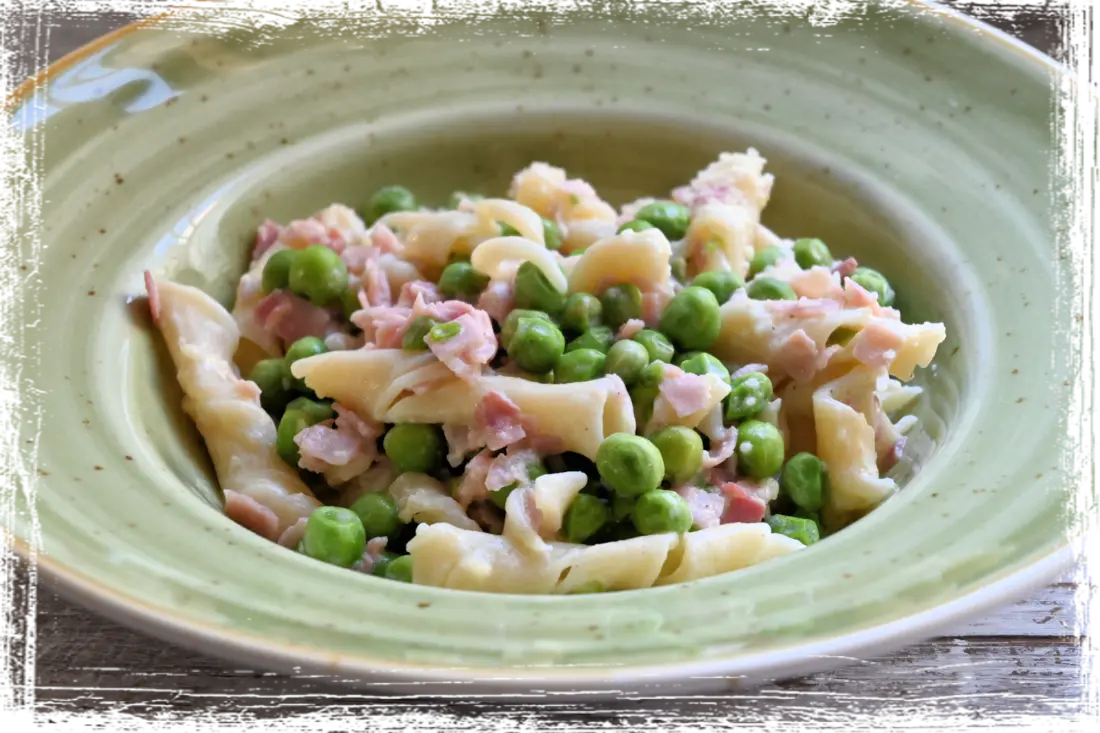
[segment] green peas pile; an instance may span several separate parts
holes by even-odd
[[[324,245],[311,245],[299,250],[281,250],[273,254],[265,263],[262,273],[261,288],[265,294],[284,288],[320,307],[338,304],[346,311],[349,304],[345,302],[349,287],[347,267],[337,253]]]

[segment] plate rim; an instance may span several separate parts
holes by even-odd
[[[8,546],[61,596],[122,625],[203,654],[291,674],[313,671],[348,677],[363,682],[456,683],[491,683],[492,689],[516,692],[536,687],[561,691],[579,689],[623,692],[623,685],[642,684],[663,687],[692,680],[709,681],[726,687],[734,677],[743,686],[771,679],[803,676],[835,668],[870,655],[886,653],[933,635],[935,631],[994,607],[1020,600],[1028,593],[1063,576],[1077,561],[1073,538],[1069,535],[1044,555],[1010,573],[938,607],[869,628],[808,644],[797,644],[781,649],[707,660],[618,667],[442,667],[416,663],[400,663],[359,655],[344,656],[237,632],[180,616],[167,607],[153,606],[37,552],[29,544],[5,528],[0,530]],[[178,8],[139,19],[81,45],[19,83],[4,100],[3,109],[9,113],[28,101],[44,83],[115,42],[143,30],[155,28],[178,13]],[[904,0],[907,4],[979,33],[982,42],[995,43],[1056,76],[1078,81],[1073,70],[1028,44],[976,18],[931,0]]]

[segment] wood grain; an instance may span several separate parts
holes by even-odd
[[[457,688],[453,698],[402,700],[386,697],[386,689],[351,690],[348,681],[322,676],[285,676],[244,669],[158,641],[117,625],[64,600],[45,588],[40,589],[37,610],[37,653],[35,675],[38,707],[48,721],[50,714],[113,711],[142,716],[187,713],[243,719],[306,715],[324,710],[360,719],[401,721],[408,712],[435,713],[439,729],[494,729],[501,721],[522,719],[530,726],[567,725],[576,730],[615,727],[660,727],[689,719],[693,727],[733,717],[745,728],[782,719],[824,726],[837,722],[841,711],[877,716],[881,721],[958,721],[964,717],[993,725],[1007,716],[1080,714],[1084,695],[1082,638],[1078,636],[1076,584],[1063,581],[1035,594],[1032,598],[948,631],[948,635],[875,660],[856,662],[833,672],[714,697],[683,699],[624,699],[613,705],[546,701],[507,704],[470,695]],[[25,74],[105,32],[137,17],[126,13],[66,15],[40,11],[37,23],[26,26],[49,39],[44,53],[25,43],[11,63]],[[947,3],[994,25],[1051,54],[1059,56],[1059,4],[1006,6],[958,2]]]

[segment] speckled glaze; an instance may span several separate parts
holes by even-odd
[[[1065,561],[1072,483],[1059,469],[1069,391],[1071,314],[1058,295],[1073,287],[1072,273],[1058,271],[1051,213],[1053,63],[986,28],[916,4],[872,11],[825,28],[749,6],[721,15],[646,7],[462,18],[431,24],[373,14],[349,18],[337,32],[318,22],[259,34],[234,23],[194,25],[183,15],[119,35],[68,60],[13,114],[43,144],[43,254],[22,253],[42,279],[26,285],[26,442],[37,447],[34,513],[20,491],[21,516],[10,529],[23,552],[38,543],[40,570],[72,595],[129,624],[209,652],[282,669],[305,668],[359,679],[462,681],[472,689],[613,689],[646,684],[692,691],[771,676],[807,672],[909,641],[978,608],[1017,597],[1059,571]],[[359,206],[380,185],[400,182],[437,204],[453,189],[504,192],[511,174],[533,160],[547,160],[587,179],[615,203],[674,187],[724,150],[760,148],[778,181],[764,220],[785,236],[816,236],[888,274],[907,318],[943,320],[949,329],[918,411],[937,445],[917,454],[924,465],[898,495],[856,525],[814,547],[745,571],[679,586],[602,595],[551,598],[485,595],[398,584],[322,565],[256,537],[222,516],[220,494],[197,433],[182,412],[170,360],[146,314],[140,273],[147,268],[201,287],[228,305],[257,222],[304,216],[335,200]],[[49,116],[32,128],[31,104],[45,105]]]

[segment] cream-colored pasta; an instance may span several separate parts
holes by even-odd
[[[319,503],[295,471],[279,458],[275,450],[276,428],[271,418],[260,406],[259,391],[253,383],[240,378],[231,361],[239,340],[239,333],[232,315],[199,289],[165,281],[156,281],[155,288],[159,300],[158,325],[177,370],[177,379],[184,394],[183,407],[203,437],[222,488],[248,497],[276,514],[280,533],[310,513]]]
[[[459,211],[416,211],[412,212],[395,212],[383,216],[379,221],[398,232],[404,246],[402,256],[413,264],[429,279],[436,281],[453,254],[469,254],[473,246],[470,237],[477,225],[477,216],[471,213]]]
[[[558,439],[562,452],[575,452],[594,460],[599,446],[606,436],[618,432],[634,432],[636,428],[632,404],[621,379],[613,375],[590,381],[557,385],[549,385],[513,377],[497,376],[480,378],[479,383],[484,391],[494,390],[506,396],[518,406],[524,420],[541,437]]]
[[[331,352],[295,361],[291,368],[293,376],[304,380],[307,386],[320,397],[333,399],[365,418],[381,422],[399,394],[394,392],[392,386],[397,379],[431,363],[437,363],[430,353],[405,351],[398,349],[368,349],[352,351]]]
[[[705,194],[709,192],[720,192],[721,199],[731,205],[740,206],[759,215],[768,203],[774,182],[774,176],[763,172],[766,161],[755,149],[750,148],[744,153],[721,153],[718,159],[697,174],[687,187],[697,194]]]
[[[515,175],[508,195],[519,203],[530,208],[543,217],[556,221],[563,231],[562,251],[568,253],[586,247],[599,240],[613,235],[616,227],[616,214],[613,208],[598,197],[592,187],[580,180],[568,180],[564,170],[541,162],[537,162]]]
[[[368,231],[363,221],[355,211],[346,205],[335,203],[317,213],[314,217],[330,231],[335,231],[347,246],[359,246],[371,243]]]
[[[670,401],[663,392],[659,392],[654,402],[651,418],[645,429],[645,435],[651,435],[664,427],[673,426],[680,426],[694,428],[700,424],[704,419],[730,393],[730,386],[726,381],[714,374],[691,375],[692,379],[697,377],[706,382],[706,398],[704,407],[687,415],[680,415]]]
[[[877,375],[874,370],[860,366],[838,379],[823,386],[813,394],[813,411],[817,440],[817,454],[826,465],[830,482],[829,503],[835,510],[846,511],[871,509],[897,489],[894,480],[879,477],[873,420],[875,415],[874,394]]]
[[[890,378],[876,390],[883,410],[889,414],[893,414],[906,408],[924,391],[920,386],[905,385],[895,378]]]
[[[522,237],[508,236],[490,239],[479,244],[473,251],[470,261],[473,268],[493,280],[510,280],[523,262],[529,261],[536,265],[546,276],[552,286],[560,292],[565,292],[568,285],[565,277],[552,252],[540,244]]]
[[[757,218],[752,211],[741,207],[728,206],[720,203],[709,203],[698,207],[693,214],[686,236],[688,275],[693,276],[701,272],[714,270],[731,271],[742,277],[747,275],[750,261],[754,253],[753,243],[757,225]]]
[[[549,555],[550,547],[545,540],[553,538],[561,529],[565,511],[576,496],[587,485],[587,476],[581,471],[548,474],[537,478],[533,485],[519,488],[512,491],[506,500],[503,536],[513,543],[519,552],[536,555]]]
[[[287,248],[283,243],[276,242],[252,262],[248,270],[239,280],[236,294],[236,298],[232,311],[241,338],[248,340],[264,351],[266,355],[280,358],[283,354],[282,341],[272,333],[263,328],[256,318],[255,310],[264,296],[262,289],[262,273],[267,261],[277,252]]]
[[[695,531],[681,536],[676,552],[679,556],[679,562],[655,581],[658,586],[691,581],[741,569],[801,549],[802,543],[786,536],[773,533],[767,523],[730,523]]]
[[[478,218],[478,228],[477,235],[482,241],[500,236],[500,223],[507,224],[517,231],[519,235],[540,245],[545,245],[543,225],[538,213],[519,203],[505,199],[487,199],[472,203],[471,207]]]
[[[388,492],[398,508],[398,515],[402,522],[414,522],[430,524],[443,523],[472,532],[481,532],[480,528],[475,521],[469,518],[458,503],[449,494],[443,484],[426,474],[407,472],[398,476],[388,488]]]
[[[599,294],[613,285],[627,282],[635,284],[643,291],[651,291],[667,287],[671,274],[670,264],[671,250],[669,242],[658,229],[654,228],[639,232],[627,231],[595,243],[588,247],[572,267],[569,277],[569,289],[570,293],[583,292]]]

